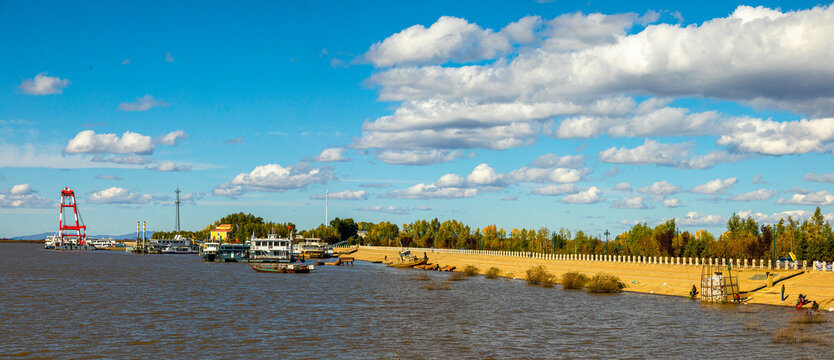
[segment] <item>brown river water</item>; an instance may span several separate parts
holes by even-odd
[[[801,326],[799,330],[823,339],[824,344],[775,344],[770,333],[787,326],[792,315],[787,308],[751,305],[707,306],[682,298],[630,293],[603,295],[528,286],[520,280],[475,278],[450,283],[450,290],[426,290],[427,283],[441,284],[450,274],[388,267],[361,261],[350,267],[320,267],[312,274],[258,274],[242,263],[203,263],[197,255],[141,255],[102,251],[50,251],[36,244],[0,244],[0,357],[115,358],[398,358],[458,359],[463,358],[724,358],[738,359],[831,358],[834,354],[834,322]],[[755,322],[764,330],[744,329]],[[427,273],[431,281],[415,279]]]

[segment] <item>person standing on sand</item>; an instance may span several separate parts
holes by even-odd
[[[781,301],[784,301],[785,299],[785,287],[784,282],[781,287]]]

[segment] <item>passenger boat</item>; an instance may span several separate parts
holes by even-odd
[[[210,243],[205,243],[200,247],[199,254],[203,259],[205,261],[209,262],[213,262],[217,260],[218,251],[220,244],[215,242],[208,242]]]
[[[238,243],[226,243],[218,245],[217,257],[219,261],[224,262],[249,262],[250,243],[244,243],[242,244]]]
[[[110,247],[115,247],[117,242],[111,238],[109,239],[92,239],[87,241],[88,244],[93,246],[98,250],[105,250],[109,248]]]
[[[315,268],[314,265],[309,265],[298,263],[293,264],[257,264],[249,265],[252,269],[258,272],[275,273],[309,273]]]
[[[198,250],[193,245],[193,241],[189,239],[185,238],[181,235],[175,235],[174,239],[152,239],[148,245],[150,252],[165,254],[197,254]]]
[[[276,234],[270,234],[265,238],[254,238],[250,239],[249,262],[293,262],[292,244],[292,240],[288,238],[278,238]]]
[[[297,253],[299,257],[310,258],[328,258],[332,257],[332,249],[329,248],[328,244],[324,242],[317,238],[310,238],[306,239],[305,238],[303,243],[298,244],[298,248]]]
[[[419,265],[423,265],[427,263],[429,258],[425,255],[421,258],[414,255],[408,250],[403,250],[399,252],[399,258],[393,260],[385,263],[388,266],[395,267],[408,268],[413,267]]]

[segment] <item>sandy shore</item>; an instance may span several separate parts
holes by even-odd
[[[503,276],[524,279],[526,270],[533,266],[543,265],[559,279],[564,272],[577,271],[590,276],[600,272],[614,274],[620,277],[628,286],[625,291],[687,297],[692,285],[699,285],[701,273],[701,266],[620,263],[606,262],[543,260],[530,258],[481,255],[435,253],[428,252],[429,262],[435,264],[456,266],[459,272],[467,265],[476,265],[482,273],[491,267],[499,268]],[[834,308],[834,272],[807,272],[780,282],[778,280],[801,272],[794,270],[775,270],[777,283],[771,288],[766,288],[746,294],[750,299],[749,303],[791,306],[795,305],[798,293],[806,294],[809,299],[817,301],[822,309]],[[740,289],[743,293],[767,285],[765,271],[748,269],[732,272],[739,277]],[[387,257],[397,257],[397,251],[363,248],[351,254],[356,260],[373,261],[380,261]],[[781,286],[784,282],[789,297],[784,301],[780,300]],[[415,252],[415,255],[422,256],[422,252]]]

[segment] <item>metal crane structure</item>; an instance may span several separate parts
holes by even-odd
[[[59,215],[59,221],[58,244],[55,245],[55,249],[62,250],[94,250],[95,247],[87,244],[86,233],[86,225],[84,225],[77,207],[74,191],[66,187],[61,192],[61,197]],[[69,219],[71,215],[74,219]]]

